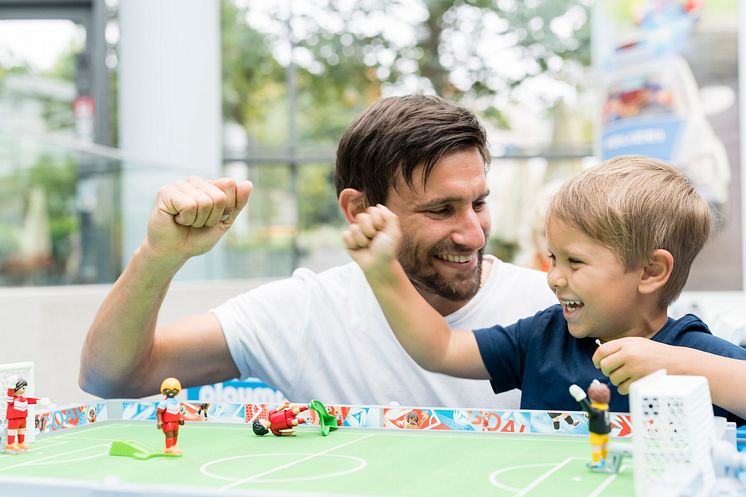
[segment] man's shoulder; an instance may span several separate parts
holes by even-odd
[[[265,304],[276,302],[282,303],[281,307],[286,310],[288,306],[304,307],[309,305],[313,307],[322,306],[329,309],[347,305],[345,302],[367,301],[373,298],[372,292],[369,287],[362,272],[354,262],[343,265],[337,266],[318,272],[305,268],[296,269],[291,276],[266,283],[235,297],[232,301],[239,302],[244,305]]]
[[[364,276],[358,266],[354,262],[318,271],[302,267],[294,270],[291,276],[264,282],[247,291],[242,295],[262,295],[279,293],[284,294],[291,294],[301,289],[347,287],[357,285],[364,280]]]
[[[359,290],[369,291],[369,287],[362,271],[356,263],[349,263],[342,265],[336,266],[317,272],[307,268],[302,268],[296,269],[288,280],[289,284],[303,286],[310,290],[315,290],[324,294],[330,292],[334,294],[338,292],[343,292],[344,294],[355,293]]]
[[[292,278],[313,279],[318,280],[330,284],[337,283],[341,281],[348,282],[352,279],[360,278],[364,278],[362,271],[356,263],[350,261],[350,263],[334,266],[321,271],[316,271],[306,268],[299,268],[293,272]]]

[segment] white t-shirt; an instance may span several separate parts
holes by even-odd
[[[307,402],[315,398],[327,403],[359,405],[383,405],[395,402],[405,406],[493,408],[516,408],[519,403],[519,393],[515,391],[495,396],[487,380],[467,380],[429,372],[419,367],[397,342],[359,266],[349,263],[317,274],[307,269],[297,269],[291,278],[271,282],[233,298],[213,310],[222,326],[230,353],[243,378],[255,377],[279,389],[293,402]],[[507,325],[556,303],[556,299],[548,287],[544,273],[512,265],[486,255],[493,261],[488,279],[475,297],[466,305],[446,318],[451,328],[476,329],[498,324]]]

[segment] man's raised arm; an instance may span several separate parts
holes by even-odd
[[[106,397],[147,395],[157,393],[162,379],[174,375],[187,385],[210,383],[236,377],[239,371],[231,359],[218,319],[209,313],[186,318],[164,327],[156,327],[158,314],[172,278],[189,258],[208,252],[219,241],[248,202],[252,187],[249,181],[237,183],[233,179],[204,180],[192,176],[186,180],[162,188],[158,193],[155,207],[150,217],[146,237],[100,307],[86,337],[82,351],[79,381],[81,388],[93,394]]]

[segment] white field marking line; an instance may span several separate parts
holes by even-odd
[[[100,444],[102,445],[97,445],[74,450],[53,455],[42,458],[24,462],[2,468],[0,468],[0,472],[19,467],[31,465],[50,459],[54,459],[66,455],[81,452],[100,447],[109,447],[105,444]]]
[[[34,453],[42,455],[45,453],[45,449],[49,449],[61,446],[61,445],[65,445],[69,442],[63,441],[42,440],[38,440],[33,442],[34,449]],[[0,457],[13,457],[15,454],[0,453]]]
[[[30,462],[28,466],[46,466],[58,464],[65,464],[87,460],[91,459],[95,459],[109,454],[108,450],[102,453],[101,453],[69,459],[65,459],[56,461],[44,462],[39,463],[37,462]]]
[[[526,495],[537,486],[546,479],[570,462],[574,458],[567,458],[562,462],[554,466],[554,468],[548,471],[528,486],[523,488],[523,490],[517,493],[514,497],[522,497]]]
[[[67,444],[67,441],[62,441],[42,439],[40,440],[35,440],[33,443],[34,447],[38,447],[42,451],[45,449],[51,448]],[[4,452],[0,452],[0,459],[8,457],[13,457],[16,455]],[[43,447],[39,447],[41,444],[45,444]],[[37,454],[38,452],[36,449],[35,451]]]
[[[73,438],[69,436],[66,440],[61,442],[62,443],[67,443],[70,441],[99,441],[112,442],[116,439],[109,438],[97,437],[91,437],[77,436]]]
[[[504,490],[513,493],[518,493],[521,489],[511,486],[501,482],[497,479],[498,476],[513,471],[520,470],[524,470],[528,468],[547,467],[553,466],[553,463],[549,462],[539,463],[521,465],[507,466],[502,467],[492,472],[489,477],[491,484],[501,490]],[[575,456],[568,459],[585,460],[586,458],[584,457]]]
[[[51,440],[43,439],[41,440],[36,440],[34,443],[34,447],[38,447],[42,449],[55,447],[68,444],[68,442],[63,440]]]
[[[251,476],[251,477],[235,481],[220,488],[220,490],[226,490],[255,480],[272,473],[283,470],[306,461],[338,449],[358,442],[364,440],[373,436],[375,434],[369,434],[369,435],[332,447],[328,449],[291,462],[268,470]]]
[[[255,480],[263,483],[270,482],[276,483],[285,482],[310,481],[340,476],[358,471],[367,466],[367,461],[361,458],[352,456],[331,454],[327,454],[323,457],[330,458],[335,458],[354,461],[358,466],[331,472],[325,473],[313,476],[303,476],[288,478],[275,478],[271,480]],[[231,482],[237,481],[234,477],[224,476],[208,471],[209,466],[239,459],[259,458],[280,456],[286,459],[292,456],[308,456],[308,452],[297,453],[296,452],[261,453],[241,455],[214,460],[202,465],[200,472],[209,478]],[[246,466],[252,466],[248,463]]]
[[[536,464],[532,464],[512,466],[504,467],[490,474],[490,482],[496,487],[500,490],[502,490],[513,493],[516,493],[520,491],[520,489],[503,483],[497,480],[496,478],[498,475],[512,471],[530,468],[551,466],[551,463],[538,463]]]
[[[45,441],[47,437],[54,439],[65,437],[65,438],[69,438],[76,435],[80,434],[76,432],[77,428],[69,428],[57,433],[53,432],[48,434],[45,434],[44,438],[39,439],[38,442]],[[92,431],[103,430],[110,427],[116,425],[113,423],[111,424],[107,424],[102,426],[98,426],[90,428],[86,428],[84,431],[87,433]]]
[[[397,436],[404,433],[411,437],[428,438],[435,436],[446,438],[458,438],[466,440],[498,440],[502,441],[509,440],[521,440],[522,443],[526,442],[555,443],[585,443],[587,446],[587,434],[566,436],[547,433],[536,433],[530,434],[474,431],[461,431],[453,430],[449,431],[431,430],[413,430],[385,428],[377,431],[384,436]],[[345,433],[339,430],[334,433]]]
[[[596,497],[600,495],[612,482],[614,482],[618,475],[618,473],[614,473],[605,478],[601,485],[600,485],[587,497]],[[619,471],[620,474],[622,472],[629,467],[626,465],[621,465]]]

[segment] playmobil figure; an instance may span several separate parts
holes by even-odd
[[[25,397],[28,384],[27,380],[23,378],[15,376],[8,377],[7,404],[6,416],[7,422],[7,442],[4,448],[6,452],[14,453],[22,451],[28,450],[29,446],[25,441],[28,411],[28,406],[36,404],[45,405],[49,403],[48,399],[42,398]]]
[[[166,378],[161,385],[161,393],[166,397],[158,405],[156,409],[157,428],[163,430],[165,437],[165,443],[166,447],[163,453],[177,455],[183,453],[177,447],[178,433],[180,425],[184,425],[184,420],[182,414],[180,401],[175,398],[181,391],[181,383],[175,378]]]
[[[608,409],[608,405],[611,395],[609,387],[597,380],[593,380],[586,393],[578,386],[574,384],[570,386],[569,390],[574,399],[579,403],[582,409],[588,413],[589,421],[590,442],[592,447],[592,462],[588,462],[588,467],[596,471],[601,470],[605,471],[610,429],[610,421]]]
[[[207,420],[208,417],[209,403],[200,403],[197,413],[198,416],[202,416],[203,420]]]
[[[254,433],[259,436],[266,435],[270,431],[277,436],[295,436],[294,427],[307,421],[303,418],[295,418],[299,413],[308,409],[308,406],[300,406],[290,407],[289,402],[285,402],[281,409],[271,410],[267,419],[256,419],[252,426]]]

